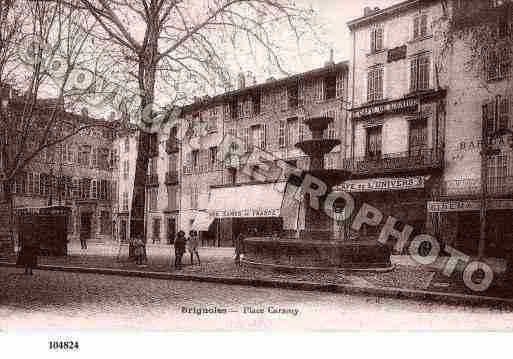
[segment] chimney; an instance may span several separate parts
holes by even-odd
[[[81,111],[81,115],[86,118],[89,117],[89,113],[87,108],[86,107],[82,107]]]
[[[241,71],[238,75],[238,89],[244,89],[246,86],[246,81],[245,74],[242,72]]]
[[[369,15],[373,12],[372,8],[367,6],[368,7],[364,7],[364,16],[368,16]]]
[[[266,83],[272,82],[276,80],[274,77],[271,77],[267,78],[266,82],[268,82]]]
[[[335,65],[334,58],[334,52],[333,48],[331,49],[330,50],[330,56],[329,60],[325,62],[324,66],[327,67]]]
[[[249,86],[253,86],[257,84],[256,79],[256,78],[251,71],[247,71],[246,77],[247,81],[247,85]]]

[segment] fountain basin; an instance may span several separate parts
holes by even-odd
[[[341,141],[334,139],[325,139],[321,140],[314,139],[310,140],[299,142],[294,146],[300,149],[306,154],[310,156],[316,154],[320,154],[324,155],[332,151],[336,146],[340,145]]]
[[[393,268],[390,260],[391,252],[390,248],[374,240],[356,241],[328,241],[264,238],[245,238],[244,243],[244,264],[261,268],[299,270],[389,270]]]

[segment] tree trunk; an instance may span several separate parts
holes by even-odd
[[[139,67],[139,89],[141,92],[141,97],[140,114],[143,121],[140,121],[141,128],[139,132],[137,156],[135,169],[133,193],[131,209],[130,232],[130,237],[142,237],[144,242],[147,243],[146,232],[145,211],[147,206],[146,202],[146,181],[149,158],[150,133],[144,130],[146,125],[142,117],[143,111],[147,106],[152,106],[154,99],[154,90],[156,75],[156,65],[153,60],[157,54],[156,40],[153,46],[148,46],[149,50],[140,58]],[[132,245],[129,246],[129,258],[134,258],[134,249]],[[146,245],[145,247],[145,258],[146,256]]]
[[[15,243],[14,230],[14,206],[12,192],[11,194],[12,182],[5,180],[1,183],[3,191],[4,197],[4,203],[0,203],[1,208],[0,211],[0,220],[3,216],[4,221],[0,221],[0,254],[7,255],[14,254]]]

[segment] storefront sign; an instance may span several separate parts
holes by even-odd
[[[336,187],[336,190],[348,192],[368,192],[379,191],[402,190],[425,188],[425,182],[430,176],[414,176],[416,177],[394,178],[383,178],[360,180],[355,180],[347,181],[341,185]]]
[[[272,208],[256,208],[254,209],[227,210],[218,210],[210,213],[210,215],[216,218],[250,218],[261,217],[259,218],[268,217],[280,217],[280,209]]]
[[[450,212],[473,211],[479,211],[481,208],[481,200],[469,200],[465,201],[455,201],[433,202],[427,202],[427,209],[428,213],[441,213]],[[488,200],[487,207],[488,210],[506,210],[513,209],[513,200],[490,199],[492,200]]]
[[[407,47],[408,46],[405,45],[398,47],[389,50],[388,52],[388,56],[387,60],[389,63],[392,62],[407,58],[406,57],[407,51]]]
[[[419,102],[417,98],[410,98],[406,99],[403,99],[365,107],[353,110],[353,118],[358,119],[358,118],[391,113],[410,112],[414,112],[418,111],[419,106]]]

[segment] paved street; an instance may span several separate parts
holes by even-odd
[[[513,312],[502,312],[492,309],[451,306],[434,303],[352,296],[337,294],[235,286],[207,283],[159,280],[61,272],[39,271],[33,276],[23,276],[18,269],[0,268],[0,330],[30,329],[136,329],[181,330],[201,329],[206,330],[265,329],[303,329],[307,328],[324,330],[343,329],[471,329],[488,330],[513,328]],[[275,309],[300,310],[295,316],[289,312],[280,314],[242,314],[243,307],[262,308],[267,312],[269,305]],[[182,306],[189,308],[216,308],[227,313],[209,314],[186,314],[181,311]]]

